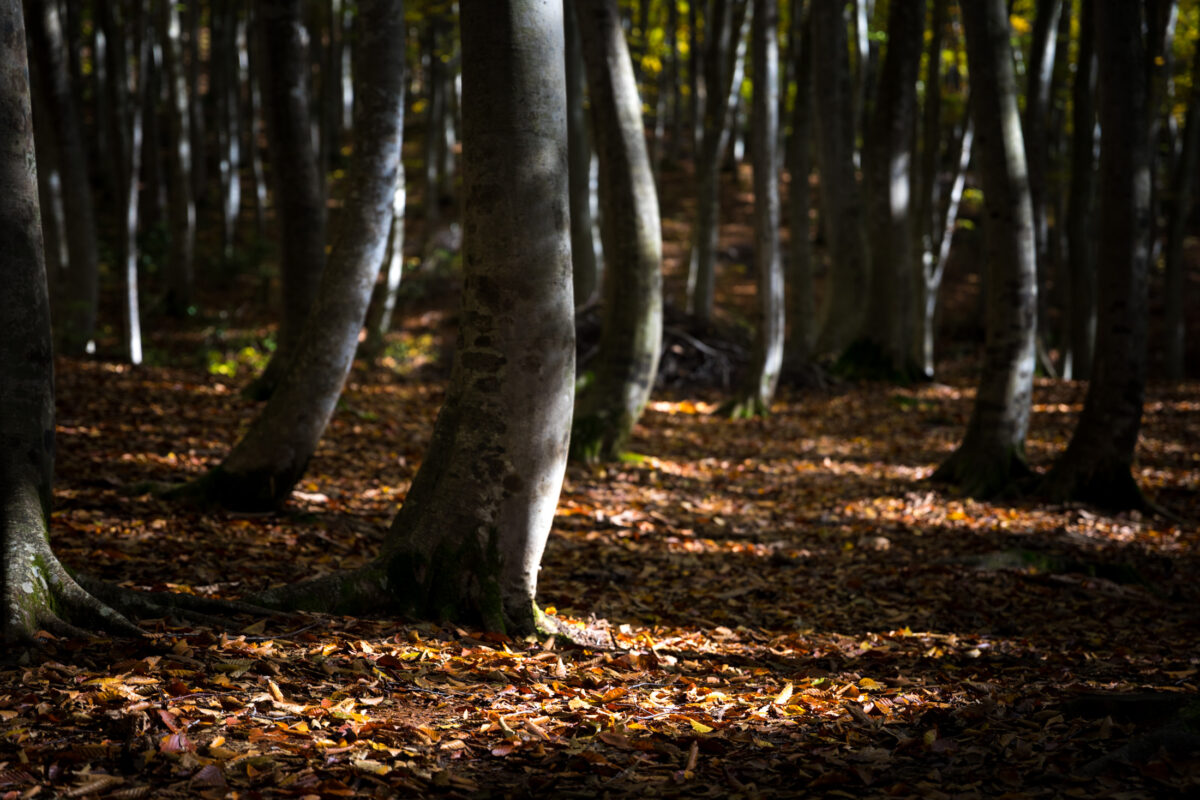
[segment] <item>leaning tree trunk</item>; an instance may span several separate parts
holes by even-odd
[[[759,313],[753,361],[743,390],[730,409],[731,416],[745,418],[768,415],[779,380],[783,361],[785,326],[785,294],[779,235],[781,212],[779,193],[780,158],[778,149],[779,107],[778,8],[776,0],[754,0],[752,26],[752,62],[754,94],[752,110],[755,258],[758,275],[758,299]]]
[[[839,3],[828,0],[814,0],[811,11],[814,96],[817,113],[817,148],[821,195],[821,213],[829,233],[831,269],[823,304],[815,354],[839,353],[860,334],[865,320],[870,279],[869,253],[864,226],[864,215],[855,166],[855,140],[850,68],[845,24]]]
[[[0,76],[0,161],[0,265],[0,395],[0,619],[0,643],[32,642],[41,629],[61,633],[78,632],[71,625],[116,625],[133,630],[133,626],[80,588],[59,562],[49,546],[48,526],[53,470],[54,423],[53,358],[49,321],[50,314],[39,218],[35,152],[22,9],[19,0],[0,0]]]
[[[61,349],[67,355],[80,355],[86,352],[95,334],[99,284],[98,249],[93,200],[79,115],[71,85],[61,17],[57,0],[26,0],[30,47],[45,91],[45,108],[50,112],[45,124],[54,132],[61,176],[65,232],[68,255],[67,287],[63,297],[63,307],[58,309]]]
[[[933,474],[933,481],[953,483],[972,496],[988,497],[1007,489],[1013,480],[1029,475],[1023,450],[1031,411],[1036,327],[1036,275],[1031,206],[1005,0],[982,0],[961,5],[971,77],[971,105],[975,120],[976,150],[984,191],[986,252],[986,334],[984,360],[974,408],[963,443]]]
[[[1146,45],[1142,37],[1142,3],[1096,3],[1101,149],[1099,165],[1100,237],[1098,251],[1098,322],[1095,365],[1082,413],[1067,449],[1044,480],[1043,491],[1052,498],[1078,500],[1113,509],[1145,508],[1146,503],[1131,471],[1141,421],[1146,375],[1147,292],[1151,230],[1151,170],[1153,164],[1145,80]]]
[[[1096,289],[1094,231],[1093,220],[1095,177],[1094,173],[1096,60],[1094,45],[1095,32],[1094,13],[1095,0],[1081,0],[1080,29],[1072,101],[1072,126],[1070,180],[1066,223],[1068,268],[1072,290],[1070,301],[1071,340],[1070,346],[1073,379],[1086,380],[1091,376],[1096,328]]]
[[[434,429],[430,450],[393,525],[380,558],[360,570],[268,592],[262,599],[270,603],[344,612],[387,609],[428,617],[461,619],[516,633],[532,630],[541,617],[534,603],[538,566],[553,517],[566,462],[574,380],[574,325],[568,217],[565,80],[561,5],[532,0],[462,0],[463,73],[464,286],[461,328],[447,398]]]
[[[405,82],[402,0],[374,0],[361,3],[357,50],[362,58],[355,125],[356,144],[341,223],[318,294],[288,368],[264,409],[226,459],[199,480],[175,491],[184,498],[197,497],[236,510],[272,509],[284,503],[304,471],[331,416],[351,366],[371,294],[387,244],[400,161],[403,111],[401,103]]]
[[[180,11],[175,3],[167,2],[160,5],[162,28],[164,32],[163,44],[169,99],[167,107],[171,144],[169,191],[170,197],[170,251],[168,269],[167,310],[174,316],[186,316],[194,301],[194,256],[196,229],[196,204],[193,192],[193,158],[201,158],[201,153],[193,153],[189,122],[188,86],[182,62],[183,53]]]
[[[917,101],[916,90],[925,22],[925,0],[910,0],[891,4],[888,21],[888,48],[882,69],[878,95],[866,135],[865,179],[871,211],[869,218],[872,264],[870,325],[864,328],[861,339],[868,344],[867,367],[872,363],[886,376],[906,381],[918,372],[910,357],[914,325],[913,299],[916,273],[913,261],[914,219],[910,197],[916,171],[912,169],[913,132]]]
[[[255,7],[261,38],[263,98],[268,148],[281,241],[282,310],[275,350],[262,375],[248,387],[247,393],[259,400],[269,398],[284,375],[318,292],[325,263],[326,222],[325,203],[317,154],[310,131],[311,119],[307,75],[309,64],[300,0],[264,0]]]
[[[592,379],[580,395],[573,422],[571,456],[588,461],[615,460],[624,452],[634,427],[647,402],[656,377],[662,337],[662,248],[658,198],[642,128],[641,103],[615,0],[567,0],[576,3],[588,81],[594,133],[600,168],[601,227],[606,263],[603,282],[603,315],[600,348]]]
[[[597,293],[599,272],[593,235],[593,221],[591,210],[590,173],[592,146],[585,105],[587,79],[583,58],[581,36],[574,0],[564,0],[564,11],[568,123],[569,174],[573,274],[575,303],[577,308],[586,304]]]

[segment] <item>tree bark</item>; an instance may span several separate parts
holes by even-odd
[[[167,311],[174,316],[185,316],[194,303],[194,254],[196,230],[196,205],[192,182],[193,174],[193,157],[202,157],[201,153],[193,151],[193,139],[190,132],[188,86],[183,66],[182,33],[179,8],[175,3],[167,2],[161,5],[161,25],[164,32],[164,59],[168,84],[168,115],[171,145],[169,192],[170,204],[170,250],[168,272]]]
[[[1092,223],[1095,181],[1095,94],[1096,74],[1094,0],[1081,0],[1080,27],[1072,103],[1072,127],[1071,162],[1067,220],[1067,255],[1072,291],[1070,301],[1072,378],[1085,381],[1091,377],[1096,329],[1096,289],[1094,231]]]
[[[779,238],[781,211],[779,192],[780,158],[778,148],[779,109],[778,6],[776,0],[754,0],[752,26],[752,76],[754,91],[752,103],[752,158],[753,162],[755,257],[758,280],[758,319],[753,360],[745,386],[730,411],[733,417],[748,418],[768,415],[782,370],[786,319],[784,277]]]
[[[911,359],[914,323],[913,299],[917,274],[913,261],[914,220],[911,197],[915,174],[912,164],[914,124],[917,106],[916,88],[925,24],[925,0],[891,3],[888,20],[888,46],[881,74],[878,96],[866,135],[865,176],[871,208],[869,219],[872,263],[871,324],[862,331],[872,357],[886,376],[906,381],[918,371]]]
[[[1183,256],[1184,235],[1197,188],[1197,174],[1200,170],[1200,47],[1193,56],[1192,77],[1192,91],[1183,132],[1183,141],[1177,167],[1172,174],[1170,201],[1164,257],[1165,264],[1166,304],[1164,324],[1166,333],[1166,375],[1173,380],[1182,380],[1185,376],[1186,351],[1185,314],[1187,303],[1186,267]]]
[[[821,313],[816,354],[839,353],[860,334],[866,315],[871,275],[862,201],[855,166],[855,139],[849,58],[845,24],[840,3],[833,0],[813,0],[811,11],[814,100],[817,111],[817,146],[822,212],[829,233],[831,269]]]
[[[131,364],[140,365],[143,357],[139,302],[138,271],[139,190],[144,134],[143,124],[145,107],[144,96],[150,71],[149,66],[148,8],[145,0],[137,0],[137,6],[134,10],[133,39],[137,70],[131,83],[125,83],[118,88],[129,93],[129,132],[128,168],[123,178],[122,190],[125,202],[124,225],[121,252],[123,263],[123,327],[126,355]]]
[[[986,281],[986,333],[984,359],[973,412],[962,444],[933,474],[932,480],[954,484],[971,496],[988,497],[1006,490],[1014,480],[1029,475],[1023,450],[1030,417],[1035,359],[1036,307],[1036,269],[1032,225],[1032,214],[1005,0],[983,0],[961,5],[966,36],[968,62],[971,72],[971,105],[976,131],[976,151],[984,190]]]
[[[1147,288],[1151,232],[1151,191],[1152,151],[1147,110],[1146,45],[1141,34],[1143,3],[1096,3],[1096,40],[1099,70],[1099,105],[1101,148],[1098,173],[1100,206],[1098,261],[1099,281],[1096,359],[1083,410],[1069,445],[1044,481],[1043,490],[1050,498],[1079,500],[1112,509],[1145,508],[1146,503],[1131,471],[1140,426],[1146,375]]]
[[[600,349],[592,379],[580,394],[573,418],[571,456],[586,461],[616,460],[626,449],[631,433],[647,402],[656,377],[662,337],[662,246],[658,199],[642,126],[641,103],[615,0],[567,0],[576,3],[589,87],[594,133],[600,168],[601,227],[606,263],[603,282],[603,316]]]
[[[468,621],[517,634],[533,630],[541,616],[534,603],[538,566],[556,506],[566,461],[574,382],[574,325],[569,236],[562,6],[533,0],[462,0],[463,67],[464,290],[460,332],[446,402],[438,418],[429,451],[387,538],[382,556],[362,569],[268,592],[263,599],[271,603],[345,612],[388,609],[419,616]]]
[[[334,410],[353,360],[371,294],[387,245],[400,162],[404,81],[403,17],[401,0],[373,0],[360,4],[359,50],[364,62],[356,72],[361,79],[355,128],[357,141],[341,223],[318,294],[284,376],[262,412],[224,462],[196,482],[177,491],[181,497],[198,496],[235,510],[262,510],[282,506],[303,473]]]
[[[0,283],[5,289],[0,295],[0,605],[0,641],[6,645],[31,642],[41,629],[68,634],[79,631],[72,624],[111,623],[133,628],[123,617],[94,600],[72,579],[51,551],[48,534],[53,468],[54,425],[53,358],[50,329],[50,312],[39,219],[35,153],[23,14],[19,0],[0,0],[0,97],[0,230]]]
[[[310,130],[312,118],[309,102],[307,72],[309,62],[299,0],[265,0],[256,6],[262,46],[262,94],[265,100],[264,116],[281,242],[282,311],[277,337],[277,347],[262,375],[246,391],[257,399],[269,398],[286,370],[317,294],[325,264],[326,220],[325,201],[317,157]]]
[[[46,123],[54,132],[61,178],[66,243],[69,261],[63,307],[57,310],[60,349],[66,355],[81,355],[88,351],[94,337],[99,293],[98,245],[93,200],[79,115],[71,85],[61,19],[55,0],[27,0],[26,7],[30,48],[45,91],[45,107],[49,113]]]
[[[687,286],[689,310],[701,326],[706,326],[711,320],[714,305],[715,277],[719,232],[719,216],[720,160],[730,139],[730,120],[740,80],[736,80],[738,49],[746,5],[735,0],[714,0],[711,13],[706,19],[704,63],[704,83],[707,94],[704,104],[704,121],[702,142],[695,166],[697,178],[697,208]]]
[[[564,0],[565,45],[568,115],[569,176],[573,275],[576,308],[582,307],[595,295],[599,284],[599,270],[593,238],[593,221],[591,211],[590,173],[592,145],[584,102],[587,83],[575,0]]]
[[[788,199],[789,219],[788,301],[787,318],[788,338],[785,348],[787,372],[792,373],[805,368],[812,359],[816,333],[816,309],[813,285],[810,211],[811,195],[809,180],[812,164],[812,122],[814,113],[812,91],[811,28],[801,0],[793,0],[790,58],[794,63],[795,90],[791,134],[788,144],[790,179]]]

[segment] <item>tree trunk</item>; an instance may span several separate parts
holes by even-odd
[[[98,247],[92,194],[79,116],[71,86],[61,18],[55,0],[27,0],[26,7],[30,48],[45,91],[45,107],[49,113],[46,123],[54,132],[61,176],[65,231],[69,261],[64,306],[55,312],[59,323],[61,353],[79,356],[90,350],[95,332],[99,287]]]
[[[371,294],[387,245],[400,160],[404,81],[403,17],[401,0],[374,0],[360,4],[359,52],[364,61],[357,73],[361,80],[355,128],[357,141],[341,223],[319,291],[286,372],[264,409],[224,462],[194,484],[177,491],[184,497],[197,496],[235,510],[262,510],[282,506],[302,475],[331,416],[351,366]]]
[[[1038,280],[1038,320],[1039,334],[1044,341],[1049,331],[1046,312],[1047,286],[1050,267],[1050,242],[1048,224],[1049,137],[1048,120],[1052,95],[1058,20],[1062,12],[1063,0],[1037,0],[1034,22],[1032,48],[1028,64],[1025,112],[1023,130],[1034,224],[1034,235]]]
[[[440,12],[433,12],[426,21],[426,35],[424,45],[427,67],[425,76],[427,109],[425,119],[423,197],[424,237],[426,249],[430,247],[440,222],[441,186],[439,176],[442,149],[445,142],[446,113],[445,66],[441,58],[441,50],[444,39],[442,33],[445,23]]]
[[[213,17],[213,63],[214,81],[218,95],[216,99],[218,144],[218,157],[221,191],[222,223],[222,256],[228,260],[233,258],[238,218],[241,204],[241,117],[238,30],[240,23],[238,5],[228,0],[214,4]]]
[[[1102,139],[1098,174],[1100,206],[1098,261],[1099,282],[1096,359],[1083,410],[1067,449],[1044,480],[1043,491],[1052,498],[1078,500],[1113,509],[1144,508],[1146,504],[1131,471],[1141,421],[1146,372],[1147,289],[1151,230],[1151,173],[1153,161],[1147,108],[1146,45],[1141,34],[1143,3],[1096,3],[1096,40],[1099,70],[1099,110]]]
[[[150,70],[149,62],[148,5],[144,0],[137,0],[133,23],[133,40],[137,69],[131,85],[123,80],[119,87],[121,91],[129,90],[129,127],[130,135],[127,170],[122,187],[125,203],[124,225],[121,252],[123,263],[123,327],[126,354],[131,364],[141,365],[143,355],[139,303],[138,270],[139,190],[143,143],[144,96]]]
[[[54,423],[53,358],[50,330],[50,313],[39,220],[33,128],[23,16],[19,0],[0,0],[0,75],[7,76],[0,84],[0,183],[5,188],[0,200],[0,283],[0,399],[0,544],[0,641],[6,645],[32,642],[40,630],[69,634],[76,631],[69,622],[88,624],[109,621],[133,628],[123,617],[99,603],[76,584],[54,555],[47,537],[53,472]]]
[[[939,205],[940,193],[938,167],[942,138],[942,96],[941,53],[945,36],[948,0],[933,0],[931,16],[931,36],[927,47],[924,80],[924,102],[921,114],[921,134],[918,144],[919,167],[913,174],[914,215],[920,258],[917,303],[917,312],[921,333],[916,342],[916,358],[926,379],[934,376],[933,329],[933,313],[936,307],[936,288],[930,299],[930,279],[933,272],[939,228],[935,212]]]
[[[1092,221],[1095,181],[1095,94],[1096,72],[1094,6],[1096,0],[1081,0],[1080,27],[1072,103],[1072,120],[1073,132],[1067,221],[1067,251],[1072,292],[1070,301],[1072,378],[1085,381],[1091,377],[1096,329],[1096,289],[1094,231]]]
[[[697,208],[687,286],[689,310],[702,327],[711,321],[714,305],[715,277],[719,232],[719,210],[720,160],[730,138],[730,119],[740,81],[735,79],[741,30],[746,6],[733,0],[714,0],[711,14],[706,20],[704,66],[707,95],[704,105],[704,124],[701,148],[695,166],[697,178]]]
[[[703,45],[699,31],[700,19],[699,2],[688,2],[688,9],[690,122],[689,128],[691,151],[694,160],[701,150],[703,140],[706,90],[702,68],[701,51]]]
[[[972,415],[962,444],[933,474],[932,480],[955,484],[970,496],[989,497],[1007,489],[1013,480],[1029,475],[1023,450],[1030,416],[1035,358],[1036,308],[1036,271],[1030,198],[1005,0],[985,0],[961,5],[971,77],[971,108],[975,120],[976,150],[984,192],[986,257],[986,332],[984,360]]]
[[[870,286],[870,266],[860,189],[856,175],[851,81],[845,22],[841,12],[841,4],[830,0],[814,0],[811,11],[814,99],[817,112],[817,146],[822,212],[829,234],[829,255],[832,266],[823,304],[816,348],[817,354],[839,353],[860,334],[865,319]]]
[[[780,159],[778,149],[779,108],[778,7],[776,0],[754,0],[752,26],[752,76],[754,91],[752,109],[755,259],[758,281],[759,320],[756,329],[754,356],[745,387],[731,409],[731,416],[745,418],[768,415],[779,380],[783,361],[786,314],[783,265],[780,252],[779,231],[781,216],[779,192]]]
[[[790,58],[794,61],[795,90],[791,136],[788,147],[788,158],[790,162],[789,211],[790,257],[788,263],[788,307],[787,312],[789,337],[785,349],[789,373],[801,370],[812,360],[816,331],[816,310],[813,286],[810,210],[811,198],[809,179],[812,163],[812,122],[813,118],[811,32],[807,14],[803,12],[801,0],[793,0]]]
[[[266,239],[267,187],[261,150],[259,143],[263,127],[260,74],[262,55],[262,39],[252,33],[258,27],[257,16],[260,12],[252,7],[247,12],[247,18],[239,30],[239,60],[240,82],[246,87],[247,105],[248,152],[250,157],[251,175],[255,205],[256,233],[260,239]]]
[[[568,122],[569,171],[572,254],[575,305],[577,309],[586,304],[596,293],[599,282],[599,273],[593,236],[593,221],[591,211],[590,171],[592,147],[584,101],[587,83],[575,0],[564,0],[564,11]]]
[[[309,104],[307,73],[309,65],[299,0],[265,0],[256,6],[262,46],[262,94],[266,102],[264,113],[281,244],[282,312],[277,337],[277,347],[262,375],[246,391],[258,400],[269,397],[282,377],[303,330],[320,285],[325,262],[326,222],[325,197],[310,128],[312,117]]]
[[[606,260],[603,284],[603,316],[600,350],[592,379],[581,392],[574,417],[571,438],[571,457],[590,461],[611,461],[620,457],[647,402],[656,377],[662,337],[662,246],[658,199],[642,128],[641,104],[630,57],[621,28],[616,0],[576,0],[600,171],[601,226]]]
[[[206,137],[207,117],[204,107],[204,99],[200,90],[202,83],[211,80],[211,75],[205,77],[201,54],[201,38],[203,3],[198,1],[186,3],[187,14],[186,67],[189,131],[191,148],[192,190],[196,202],[201,202],[207,190],[207,142]],[[161,39],[164,43],[164,50],[170,46],[165,26]]]
[[[167,110],[171,144],[169,191],[170,199],[170,251],[168,269],[167,311],[174,317],[186,316],[194,301],[194,253],[196,229],[196,208],[192,185],[193,167],[192,139],[189,123],[188,87],[182,60],[183,49],[179,7],[175,3],[167,2],[161,5],[161,23],[164,34],[164,59],[167,76],[169,101]],[[203,157],[198,151],[194,157]]]
[[[1167,376],[1174,380],[1182,380],[1185,376],[1186,351],[1185,318],[1187,287],[1185,280],[1186,265],[1183,256],[1183,240],[1197,186],[1197,175],[1200,171],[1200,46],[1193,57],[1192,76],[1192,92],[1183,133],[1182,147],[1177,166],[1172,174],[1165,254],[1166,309],[1164,322],[1166,341],[1165,355]]]
[[[419,616],[470,621],[515,634],[533,630],[541,616],[534,603],[538,566],[556,506],[566,461],[574,382],[574,328],[568,216],[565,82],[562,6],[533,0],[463,0],[464,286],[461,329],[446,401],[435,426],[430,450],[393,525],[380,558],[359,570],[267,592],[266,603],[347,612],[388,609]]]
[[[881,74],[879,90],[866,136],[865,175],[871,211],[869,218],[872,263],[871,324],[864,329],[863,338],[870,351],[868,361],[874,361],[883,374],[906,382],[918,371],[911,360],[914,321],[913,300],[917,273],[913,261],[913,218],[910,199],[915,176],[912,168],[913,136],[917,102],[916,91],[925,24],[925,0],[891,3],[888,20],[888,47]]]

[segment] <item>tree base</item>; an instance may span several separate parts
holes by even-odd
[[[879,343],[866,339],[859,339],[847,347],[839,357],[831,369],[834,374],[850,380],[878,380],[907,386],[923,378],[923,370],[910,360],[905,358],[898,366],[895,360]]]
[[[626,450],[632,430],[624,430],[605,413],[577,414],[573,422],[568,457],[570,461],[587,464],[608,463],[619,461]]]
[[[1065,454],[1045,477],[1038,489],[1038,493],[1055,502],[1077,501],[1112,511],[1124,511],[1133,510],[1148,512],[1157,510],[1146,498],[1137,484],[1128,465],[1123,463],[1081,463]]]
[[[963,443],[934,473],[928,480],[934,483],[948,484],[955,487],[965,495],[978,499],[992,499],[1003,495],[1022,494],[1028,487],[1028,482],[1035,476],[1022,455],[1012,448],[998,452],[971,445],[969,441]]]

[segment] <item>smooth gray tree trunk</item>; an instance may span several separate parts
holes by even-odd
[[[970,99],[976,134],[976,156],[984,191],[986,331],[983,365],[973,410],[963,442],[932,476],[933,481],[952,483],[971,496],[990,497],[1008,489],[1015,480],[1029,475],[1024,449],[1031,409],[1035,352],[1037,286],[1032,213],[1006,5],[1005,0],[982,0],[961,5],[972,85]]]
[[[132,625],[89,595],[72,579],[51,550],[48,532],[53,472],[54,433],[54,380],[49,303],[40,227],[35,152],[23,12],[19,0],[0,0],[0,99],[0,223],[0,331],[0,489],[0,642],[7,646],[30,643],[42,629],[64,635],[77,632],[71,623],[86,625],[107,621],[132,630]]]
[[[578,12],[600,174],[601,224],[605,258],[600,349],[592,377],[579,395],[572,424],[571,457],[589,461],[617,460],[626,449],[634,427],[647,402],[656,377],[662,338],[662,239],[657,193],[642,126],[642,106],[629,53],[621,27],[616,0],[567,0],[575,3]]]
[[[44,122],[54,133],[62,186],[63,215],[68,256],[66,286],[61,298],[62,306],[56,310],[60,351],[68,355],[81,355],[89,351],[95,332],[99,292],[99,258],[94,206],[82,129],[71,85],[61,17],[57,3],[52,0],[27,0],[25,5],[30,47],[45,93],[45,109],[50,113]]]
[[[260,599],[270,604],[347,612],[386,609],[426,617],[469,621],[512,633],[530,632],[543,621],[535,603],[538,568],[559,495],[566,462],[574,384],[574,320],[570,257],[562,4],[533,0],[462,0],[463,73],[464,285],[460,330],[447,397],[436,423],[430,448],[388,536],[381,557],[361,569],[269,592]]]
[[[828,230],[830,269],[821,311],[816,354],[839,354],[861,334],[867,311],[871,275],[861,190],[856,176],[854,114],[846,27],[840,3],[833,0],[813,0],[811,9],[813,76],[822,217]]]
[[[282,310],[276,341],[276,349],[263,373],[246,391],[258,400],[269,397],[282,377],[303,330],[320,285],[325,263],[326,225],[325,199],[316,150],[310,132],[311,115],[307,75],[309,60],[305,44],[307,36],[302,23],[300,0],[264,0],[255,7],[262,47],[262,93],[274,197],[281,238],[280,271],[282,290]]]
[[[867,359],[886,375],[905,381],[918,371],[911,358],[914,329],[914,302],[916,269],[913,260],[914,213],[912,195],[915,173],[912,163],[914,126],[917,109],[917,83],[925,25],[925,0],[911,0],[890,5],[887,27],[888,46],[881,72],[878,92],[865,137],[864,172],[870,210],[868,225],[871,248],[871,302],[868,322],[861,335],[871,352]]]
[[[1094,209],[1096,124],[1095,99],[1097,65],[1094,46],[1095,29],[1094,12],[1095,0],[1081,0],[1080,27],[1072,100],[1072,128],[1070,178],[1066,225],[1068,267],[1072,289],[1069,310],[1071,334],[1070,347],[1073,380],[1087,380],[1091,377],[1096,329],[1096,285]]]
[[[755,262],[758,279],[758,315],[753,358],[745,385],[729,410],[732,417],[748,418],[768,415],[782,371],[786,320],[784,274],[780,248],[781,207],[779,194],[780,156],[778,147],[779,109],[778,5],[776,0],[754,0],[752,26],[752,78],[754,90],[752,105],[752,161],[753,165]]]
[[[194,259],[196,228],[196,202],[193,190],[193,155],[199,159],[203,154],[193,151],[193,139],[190,132],[188,84],[184,69],[181,19],[179,8],[175,3],[165,2],[160,6],[168,100],[167,113],[170,136],[169,198],[170,212],[170,249],[167,267],[167,311],[174,316],[186,316],[193,305],[195,284]]]
[[[1045,479],[1042,491],[1052,498],[1077,500],[1112,509],[1144,509],[1147,505],[1132,472],[1145,392],[1149,263],[1152,230],[1151,201],[1152,148],[1147,110],[1148,92],[1144,77],[1147,54],[1142,32],[1142,4],[1097,2],[1095,10],[1101,140],[1098,180],[1100,214],[1098,252],[1098,321],[1095,364],[1082,413],[1068,446]]]
[[[1177,166],[1172,174],[1170,192],[1171,203],[1168,216],[1164,260],[1166,306],[1164,321],[1166,343],[1165,356],[1166,375],[1175,381],[1185,378],[1186,348],[1185,325],[1188,294],[1185,278],[1186,266],[1183,255],[1184,234],[1194,201],[1200,169],[1200,46],[1193,56],[1192,77],[1192,92],[1182,136],[1183,140]]]
[[[599,270],[593,234],[593,220],[591,212],[591,158],[593,150],[585,105],[587,82],[575,0],[564,0],[565,47],[568,114],[569,175],[574,293],[576,308],[580,308],[593,298],[599,288]]]
[[[129,147],[127,155],[127,171],[123,176],[124,222],[121,250],[123,265],[123,327],[126,356],[131,364],[140,365],[143,357],[138,278],[139,192],[144,133],[145,92],[150,72],[149,9],[146,0],[137,0],[133,23],[133,50],[136,60],[136,71],[130,75],[131,80],[122,82],[118,89],[129,93]]]
[[[255,202],[256,233],[261,240],[267,236],[267,224],[268,192],[261,149],[258,143],[263,130],[263,120],[261,90],[261,82],[258,74],[261,70],[262,50],[261,38],[252,34],[257,28],[257,10],[252,7],[247,13],[247,18],[239,30],[239,60],[240,82],[245,88],[247,102],[246,123],[248,136],[247,149],[250,161],[252,189]]]
[[[216,99],[218,146],[218,159],[221,193],[221,236],[223,257],[228,260],[233,258],[241,204],[242,122],[238,33],[241,21],[237,3],[225,1],[213,5],[213,47],[214,75],[220,78],[214,81],[218,95]]]
[[[316,300],[284,374],[266,406],[226,459],[196,482],[177,490],[180,497],[198,497],[235,510],[262,510],[281,506],[290,496],[293,487],[302,475],[334,410],[353,361],[365,315],[391,230],[393,203],[400,166],[404,80],[403,14],[401,0],[373,0],[361,3],[357,48],[362,60],[355,124],[356,142],[340,224]]]

